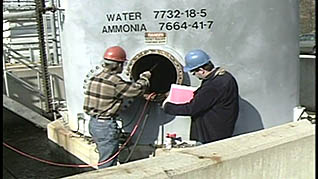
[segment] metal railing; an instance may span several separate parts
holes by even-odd
[[[60,1],[58,0],[45,0],[24,1],[8,0],[3,2],[3,11],[6,11],[3,21],[4,27],[3,34],[3,75],[6,94],[10,98],[10,85],[8,82],[8,76],[34,93],[39,98],[41,105],[41,109],[45,111],[42,106],[43,100],[53,106],[53,117],[56,118],[57,104],[65,104],[65,101],[61,102],[61,98],[57,96],[54,89],[58,88],[55,84],[64,83],[64,79],[56,74],[52,74],[47,71],[47,64],[55,66],[60,65],[62,61],[61,50],[59,46],[60,42],[60,35],[62,27],[61,11],[59,11]],[[36,72],[37,85],[31,84],[20,78],[11,71],[7,69],[7,63],[20,64],[32,71]],[[39,7],[37,2],[48,4],[50,5],[46,8],[44,4]],[[37,58],[35,54],[36,50],[40,52],[40,57]],[[40,58],[40,65],[37,60]],[[43,57],[43,47],[45,49]],[[48,85],[43,85],[44,79],[45,83]],[[46,94],[49,90],[50,95]],[[49,100],[45,98],[49,96]]]

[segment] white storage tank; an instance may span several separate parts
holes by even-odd
[[[256,0],[217,0],[213,1],[203,0],[199,1],[181,0],[158,1],[152,0],[143,1],[103,0],[73,0],[65,2],[65,20],[62,37],[63,63],[68,113],[70,127],[75,130],[79,127],[81,132],[88,135],[88,131],[83,122],[79,122],[78,118],[83,112],[84,91],[83,84],[87,74],[103,61],[103,54],[106,48],[116,45],[122,46],[127,52],[129,63],[123,74],[128,79],[135,79],[139,73],[157,64],[151,80],[151,90],[163,94],[168,91],[171,83],[185,84],[195,86],[201,82],[191,75],[183,72],[184,57],[187,52],[193,49],[201,49],[207,52],[212,58],[212,62],[217,66],[221,66],[232,73],[238,81],[240,98],[240,110],[239,117],[235,130],[235,135],[278,125],[293,121],[293,108],[298,105],[299,87],[298,32],[298,1]],[[162,141],[162,136],[168,132],[175,132],[185,140],[189,140],[189,133],[190,117],[176,117],[165,114],[160,107],[161,103],[152,100],[150,104],[148,119],[144,132],[140,140],[140,144],[151,144]],[[121,114],[126,124],[132,123],[125,128],[128,132],[138,118],[146,100],[142,97],[135,100],[125,113]],[[83,117],[88,121],[88,115]]]

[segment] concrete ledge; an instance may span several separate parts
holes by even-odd
[[[99,155],[98,154],[95,150],[96,146],[94,143],[90,144],[83,138],[81,138],[73,132],[67,129],[61,120],[57,120],[48,124],[47,128],[47,132],[48,138],[49,139],[65,149],[65,150],[69,152],[87,164],[96,165],[98,162]],[[97,169],[97,166],[93,167]]]
[[[13,112],[27,120],[35,124],[35,125],[45,129],[47,128],[47,126],[51,121],[34,111],[14,100],[10,98],[5,95],[3,95],[3,106],[9,110]]]
[[[306,120],[302,120],[263,130],[204,145],[171,152],[153,158],[145,159],[117,166],[84,173],[65,178],[71,179],[78,178],[84,179],[99,178],[158,178],[191,179],[196,178],[205,179],[216,178],[235,179],[258,178],[290,178],[309,179],[315,177],[315,126]]]

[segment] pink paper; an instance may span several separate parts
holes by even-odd
[[[194,92],[196,88],[192,87],[185,86],[173,84],[172,83],[169,95],[169,102],[171,102],[177,104],[181,104],[185,103],[190,102],[193,97],[194,93]]]

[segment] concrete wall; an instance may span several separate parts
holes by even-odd
[[[100,178],[156,178],[191,179],[195,178],[206,179],[214,178],[231,179],[231,178],[240,179],[254,178],[261,179],[287,178],[300,179],[310,179],[315,177],[315,126],[306,120],[293,122],[267,129],[204,145],[186,149],[173,150],[168,152],[164,152],[153,158],[141,160],[118,166],[80,174],[65,178],[72,179],[79,178],[83,179]]]

